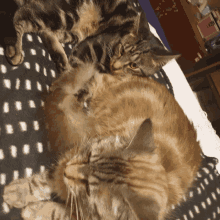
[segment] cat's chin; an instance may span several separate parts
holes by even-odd
[[[122,70],[113,70],[112,73],[113,75],[117,75],[124,76],[126,75],[124,71]]]

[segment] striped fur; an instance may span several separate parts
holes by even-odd
[[[22,219],[27,220],[33,220],[41,218],[43,220],[53,220],[57,219],[62,220],[70,220],[70,210],[63,204],[59,204],[52,201],[48,201],[51,197],[51,191],[48,184],[47,179],[47,172],[41,172],[43,173],[35,174],[31,177],[15,180],[5,187],[3,197],[5,202],[12,207],[19,208],[23,208],[21,213]]]
[[[103,32],[103,34],[97,34],[94,36],[89,37],[85,40],[76,45],[73,49],[69,59],[71,66],[75,68],[76,66],[81,65],[85,63],[96,63],[98,68],[103,72],[112,74],[117,75],[123,75],[124,73],[133,75],[144,76],[152,75],[168,62],[173,59],[177,59],[180,55],[174,53],[166,50],[159,40],[149,31],[149,27],[144,12],[140,12],[136,17],[134,21],[134,27],[136,28],[131,29],[130,33],[121,38],[121,32],[115,32],[109,33]]]
[[[51,0],[15,0],[18,6],[18,9],[14,15],[13,21],[15,30],[17,34],[13,44],[9,45],[6,49],[6,56],[11,64],[17,65],[23,62],[22,49],[22,37],[24,33],[31,32],[40,34],[53,59],[59,67],[57,68],[65,69],[68,65],[68,59],[60,43],[70,42],[75,44],[84,40],[89,36],[117,33],[122,37],[130,33],[135,24],[135,19],[138,14],[132,4],[127,0],[110,0],[106,1],[100,0]]]
[[[173,59],[177,59],[180,55],[172,53],[173,52],[168,51],[163,48],[159,47],[157,43],[151,43],[147,40],[132,41],[132,37],[126,42],[124,42],[116,46],[114,54],[110,62],[110,67],[113,74],[119,75],[123,75],[124,73],[133,75],[142,76],[148,76],[153,74],[162,68],[168,62]]]
[[[49,128],[48,132],[51,146],[51,154],[56,161],[49,171],[42,176],[36,175],[30,178],[15,181],[5,188],[4,197],[5,201],[12,206],[22,208],[26,206],[21,215],[27,219],[28,212],[32,217],[37,215],[46,219],[52,219],[67,220],[71,219],[130,220],[165,220],[171,213],[171,206],[180,203],[191,187],[201,162],[201,150],[199,144],[196,140],[196,132],[180,107],[173,97],[165,87],[150,79],[130,75],[121,77],[108,74],[100,74],[93,65],[86,65],[75,70],[79,73],[62,76],[54,92],[49,95],[45,105],[46,122]],[[51,201],[36,201],[44,200],[52,191],[64,202],[58,204]],[[82,85],[87,87],[88,96],[83,96],[80,101],[76,94]],[[62,203],[68,204],[66,209]]]
[[[48,50],[57,67],[60,72],[64,72],[75,65],[86,61],[93,62],[99,61],[100,52],[104,54],[106,58],[101,60],[108,73],[121,74],[125,71],[135,75],[149,75],[155,72],[171,59],[177,57],[170,52],[166,51],[160,41],[150,32],[147,20],[144,12],[137,12],[132,3],[128,0],[82,0],[13,0],[18,4],[18,9],[15,14],[13,20],[14,26],[17,36],[14,40],[14,43],[10,42],[6,49],[6,56],[9,62],[13,65],[17,65],[23,62],[22,47],[22,37],[24,33],[31,32],[37,33],[41,36],[45,46]],[[74,48],[70,57],[70,64],[61,43],[66,43],[68,42],[72,43]],[[125,49],[119,52],[118,45],[123,45]],[[92,49],[97,56],[96,58],[91,57]],[[98,48],[94,47],[98,44]]]
[[[46,119],[49,127],[49,135],[52,151],[59,155],[58,163],[50,170],[49,178],[50,186],[63,200],[67,200],[69,192],[77,200],[76,213],[83,219],[154,219],[163,220],[168,217],[171,206],[179,203],[192,185],[201,161],[199,144],[196,140],[196,132],[180,107],[166,88],[151,79],[133,76],[114,76],[107,74],[99,74],[92,64],[78,69],[75,75],[71,74],[63,76],[59,79],[54,92],[49,95],[45,108]],[[76,94],[80,82],[89,92],[88,96],[82,97],[80,102]],[[80,81],[83,77],[84,81]]]
[[[127,38],[123,40],[118,41],[119,38],[115,37],[116,41],[111,41],[105,34],[104,40],[102,36],[92,37],[78,44],[73,50],[69,58],[70,64],[74,69],[77,65],[82,65],[86,63],[95,63],[100,71],[116,75],[123,75],[124,73],[133,75],[142,76],[148,76],[153,74],[160,69],[167,63],[172,59],[176,59],[180,56],[166,50],[159,42],[152,42],[148,40],[143,40],[141,36],[135,37],[131,35]],[[69,69],[69,72],[74,71],[74,70]]]

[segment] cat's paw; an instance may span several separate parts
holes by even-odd
[[[9,45],[7,45],[6,48],[5,54],[7,59],[10,64],[15,66],[19,65],[23,62],[24,58],[23,53],[22,55],[22,51],[17,51],[15,46]]]
[[[29,178],[25,178],[12,181],[9,185],[5,186],[3,196],[4,201],[10,206],[13,207],[17,208],[21,208],[25,207],[28,203],[33,202],[39,201],[46,200],[50,199],[50,196],[51,192],[49,186],[47,185],[46,178],[46,173],[41,173],[43,174],[36,174]]]
[[[63,74],[69,70],[70,68],[71,70],[71,67],[67,58],[66,55],[60,54],[56,55],[58,54],[54,55],[55,54],[51,55],[52,58],[55,63],[57,71],[61,74]]]
[[[4,191],[3,198],[4,200],[9,206],[17,208],[22,208],[28,204],[28,200],[26,199],[29,193],[29,189],[28,182],[27,183],[26,179],[18,179],[20,180],[16,180],[10,183],[9,185],[5,186]]]
[[[79,92],[79,90],[85,89],[86,85],[91,81],[92,81],[97,72],[97,71],[94,64],[89,64],[91,63],[87,64],[81,65],[76,68],[71,67],[67,71],[60,75],[60,77],[53,82],[50,88],[51,93],[52,92],[59,88],[62,88],[65,92],[67,94],[75,94]]]
[[[40,219],[45,220],[59,219],[66,220],[73,220],[76,218],[70,218],[70,210],[63,205],[61,204],[49,201],[45,201],[47,202],[38,202],[30,204],[22,210],[22,211],[21,215],[24,220],[36,220]]]

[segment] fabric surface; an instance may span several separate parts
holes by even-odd
[[[12,67],[6,60],[4,56],[4,50],[0,47],[0,94],[1,99],[0,128],[1,132],[0,145],[0,190],[2,196],[4,185],[9,183],[14,179],[20,178],[26,176],[30,176],[34,173],[45,170],[50,164],[47,147],[48,146],[45,129],[43,121],[43,113],[44,99],[53,80],[58,76],[54,64],[42,43],[41,39],[36,35],[26,34],[23,39],[25,59],[23,64],[17,67]],[[183,203],[173,209],[173,216],[171,219],[220,219],[220,191],[218,173],[215,167],[217,159],[204,156],[202,166],[197,175],[196,183]],[[4,203],[1,196],[0,201],[1,209],[0,218],[5,220],[9,219],[14,220],[20,219],[18,209],[11,209]],[[164,71],[162,70],[152,76],[156,80],[166,85],[172,94],[172,87]],[[66,45],[65,50],[69,55],[71,50],[71,45]]]
[[[12,67],[5,58],[3,48],[0,48],[0,94],[1,100],[0,127],[1,131],[0,144],[0,194],[2,195],[4,185],[9,183],[14,179],[29,176],[36,172],[43,171],[50,163],[50,159],[47,155],[47,141],[43,117],[44,98],[52,81],[56,76],[56,71],[55,66],[48,53],[42,43],[41,39],[35,35],[26,34],[23,39],[25,59],[23,64],[17,67]],[[9,211],[9,209],[5,203],[2,203],[2,198],[1,196],[0,201],[2,211],[0,213],[0,219],[11,219],[15,220],[20,219],[19,210],[14,209]],[[6,216],[3,214],[9,212]]]

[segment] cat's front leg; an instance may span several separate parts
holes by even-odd
[[[66,54],[63,48],[56,35],[58,34],[57,32],[57,34],[47,30],[40,33],[42,40],[45,46],[50,54],[53,61],[55,62],[57,70],[61,73],[63,73],[69,70],[70,68],[69,62]]]
[[[6,43],[6,49],[5,54],[7,59],[10,64],[14,65],[18,65],[22,63],[24,59],[22,52],[22,39],[24,32],[25,21],[14,22],[15,33],[16,31],[16,37],[9,37],[5,38],[8,39]]]
[[[86,64],[79,65],[75,68],[71,67],[68,71],[64,72],[60,77],[53,82],[50,88],[50,91],[53,92],[58,88],[63,90],[65,94],[70,94],[75,95],[73,94],[78,94],[80,91],[85,90],[88,92],[88,84],[92,82],[97,75],[99,75],[99,74],[96,68],[96,65],[92,63],[84,63]]]
[[[22,211],[21,215],[24,220],[40,220],[38,219],[45,220],[52,220],[56,219],[63,220],[72,220],[76,219],[73,217],[71,219],[72,214],[69,208],[62,204],[57,203],[50,201],[40,201],[42,202],[38,202],[30,204],[22,210]]]
[[[4,200],[9,206],[17,208],[22,208],[24,207],[31,202],[33,202],[45,200],[50,199],[51,191],[47,183],[46,178],[47,174],[45,171],[44,173],[38,174],[33,175],[32,177],[20,179],[12,181],[9,185],[5,186],[4,191],[3,198]]]
[[[17,0],[15,3],[19,5],[19,9],[15,12],[13,19],[13,27],[15,32],[16,32],[14,37],[9,36],[5,37],[6,50],[5,53],[7,59],[10,64],[14,65],[18,65],[22,63],[24,59],[23,53],[22,42],[23,35],[26,33],[34,33],[38,32],[39,29],[37,25],[33,21],[37,19],[33,19],[33,14],[34,14],[32,10],[35,6],[25,7],[27,6],[23,5],[24,2]]]

